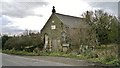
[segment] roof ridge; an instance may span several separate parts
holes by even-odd
[[[84,18],[77,17],[63,14],[58,13],[54,13],[56,17],[58,17],[61,21],[62,23],[72,28],[75,28],[73,27],[78,28],[80,27],[78,26],[82,23],[79,23],[84,21]]]
[[[72,17],[77,18],[83,19],[84,18],[74,16],[62,14],[60,13],[56,13],[54,14],[59,14],[60,15]]]

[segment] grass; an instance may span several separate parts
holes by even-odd
[[[2,53],[11,54],[17,55],[30,56],[37,56],[39,54],[31,52],[22,51],[10,50],[2,50]]]
[[[104,57],[102,58],[93,58],[87,59],[94,62],[100,62],[100,63],[109,65],[114,66],[120,66],[120,62],[117,58],[113,59],[110,59],[110,60]]]
[[[91,53],[96,54],[99,56],[95,58],[89,58],[87,59],[95,62],[99,62],[105,64],[116,66],[120,66],[120,60],[118,58],[118,54],[117,56],[118,52],[117,49],[118,51],[117,46],[118,45],[112,44],[108,45],[102,45],[97,47],[97,49],[96,49]]]
[[[91,58],[88,56],[84,54],[75,55],[68,53],[70,54],[66,54],[62,52],[50,52],[52,53],[48,52],[42,52],[42,51],[38,53],[29,52],[23,51],[7,50],[3,50],[2,52],[4,53],[17,55],[28,56],[51,56],[64,57],[77,59],[81,59],[88,60],[94,62],[99,62],[103,64],[107,64],[115,66],[119,66],[120,65],[120,61],[116,58],[112,57],[108,57],[96,58]]]

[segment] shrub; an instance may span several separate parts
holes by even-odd
[[[106,63],[107,64],[111,64],[116,66],[120,66],[120,61],[117,59],[115,59],[111,61]]]

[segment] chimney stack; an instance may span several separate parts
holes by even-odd
[[[53,5],[52,13],[55,13],[56,11],[54,6]]]

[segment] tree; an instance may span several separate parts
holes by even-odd
[[[101,10],[96,10],[95,12],[91,11],[87,11],[87,12],[83,14],[83,16],[86,20],[86,23],[90,25],[93,31],[95,31],[97,35],[98,41],[101,43],[99,44],[104,44],[115,43],[115,41],[117,37],[118,33],[117,30],[118,32],[117,28],[118,30],[118,19],[114,16],[112,16],[105,12]]]
[[[7,35],[3,35],[1,38],[2,42],[2,49],[4,49],[6,47],[5,44],[8,39],[13,38]]]
[[[118,49],[118,57],[120,62],[120,16],[119,14],[117,19],[118,23],[118,35],[117,39]]]
[[[7,40],[5,44],[6,48],[6,49],[10,49],[14,48],[16,50],[23,50],[32,51],[35,49],[33,48],[39,47],[41,50],[43,47],[43,42],[41,40],[41,36],[38,32],[38,34],[31,33],[31,34],[26,36],[22,36],[16,37],[18,36],[8,39],[10,40]]]
[[[107,29],[109,29],[108,34],[110,35],[108,35],[110,43],[117,43],[118,41],[118,27],[119,29],[118,20],[115,18],[117,17],[112,17],[111,19],[111,23],[109,28]]]

